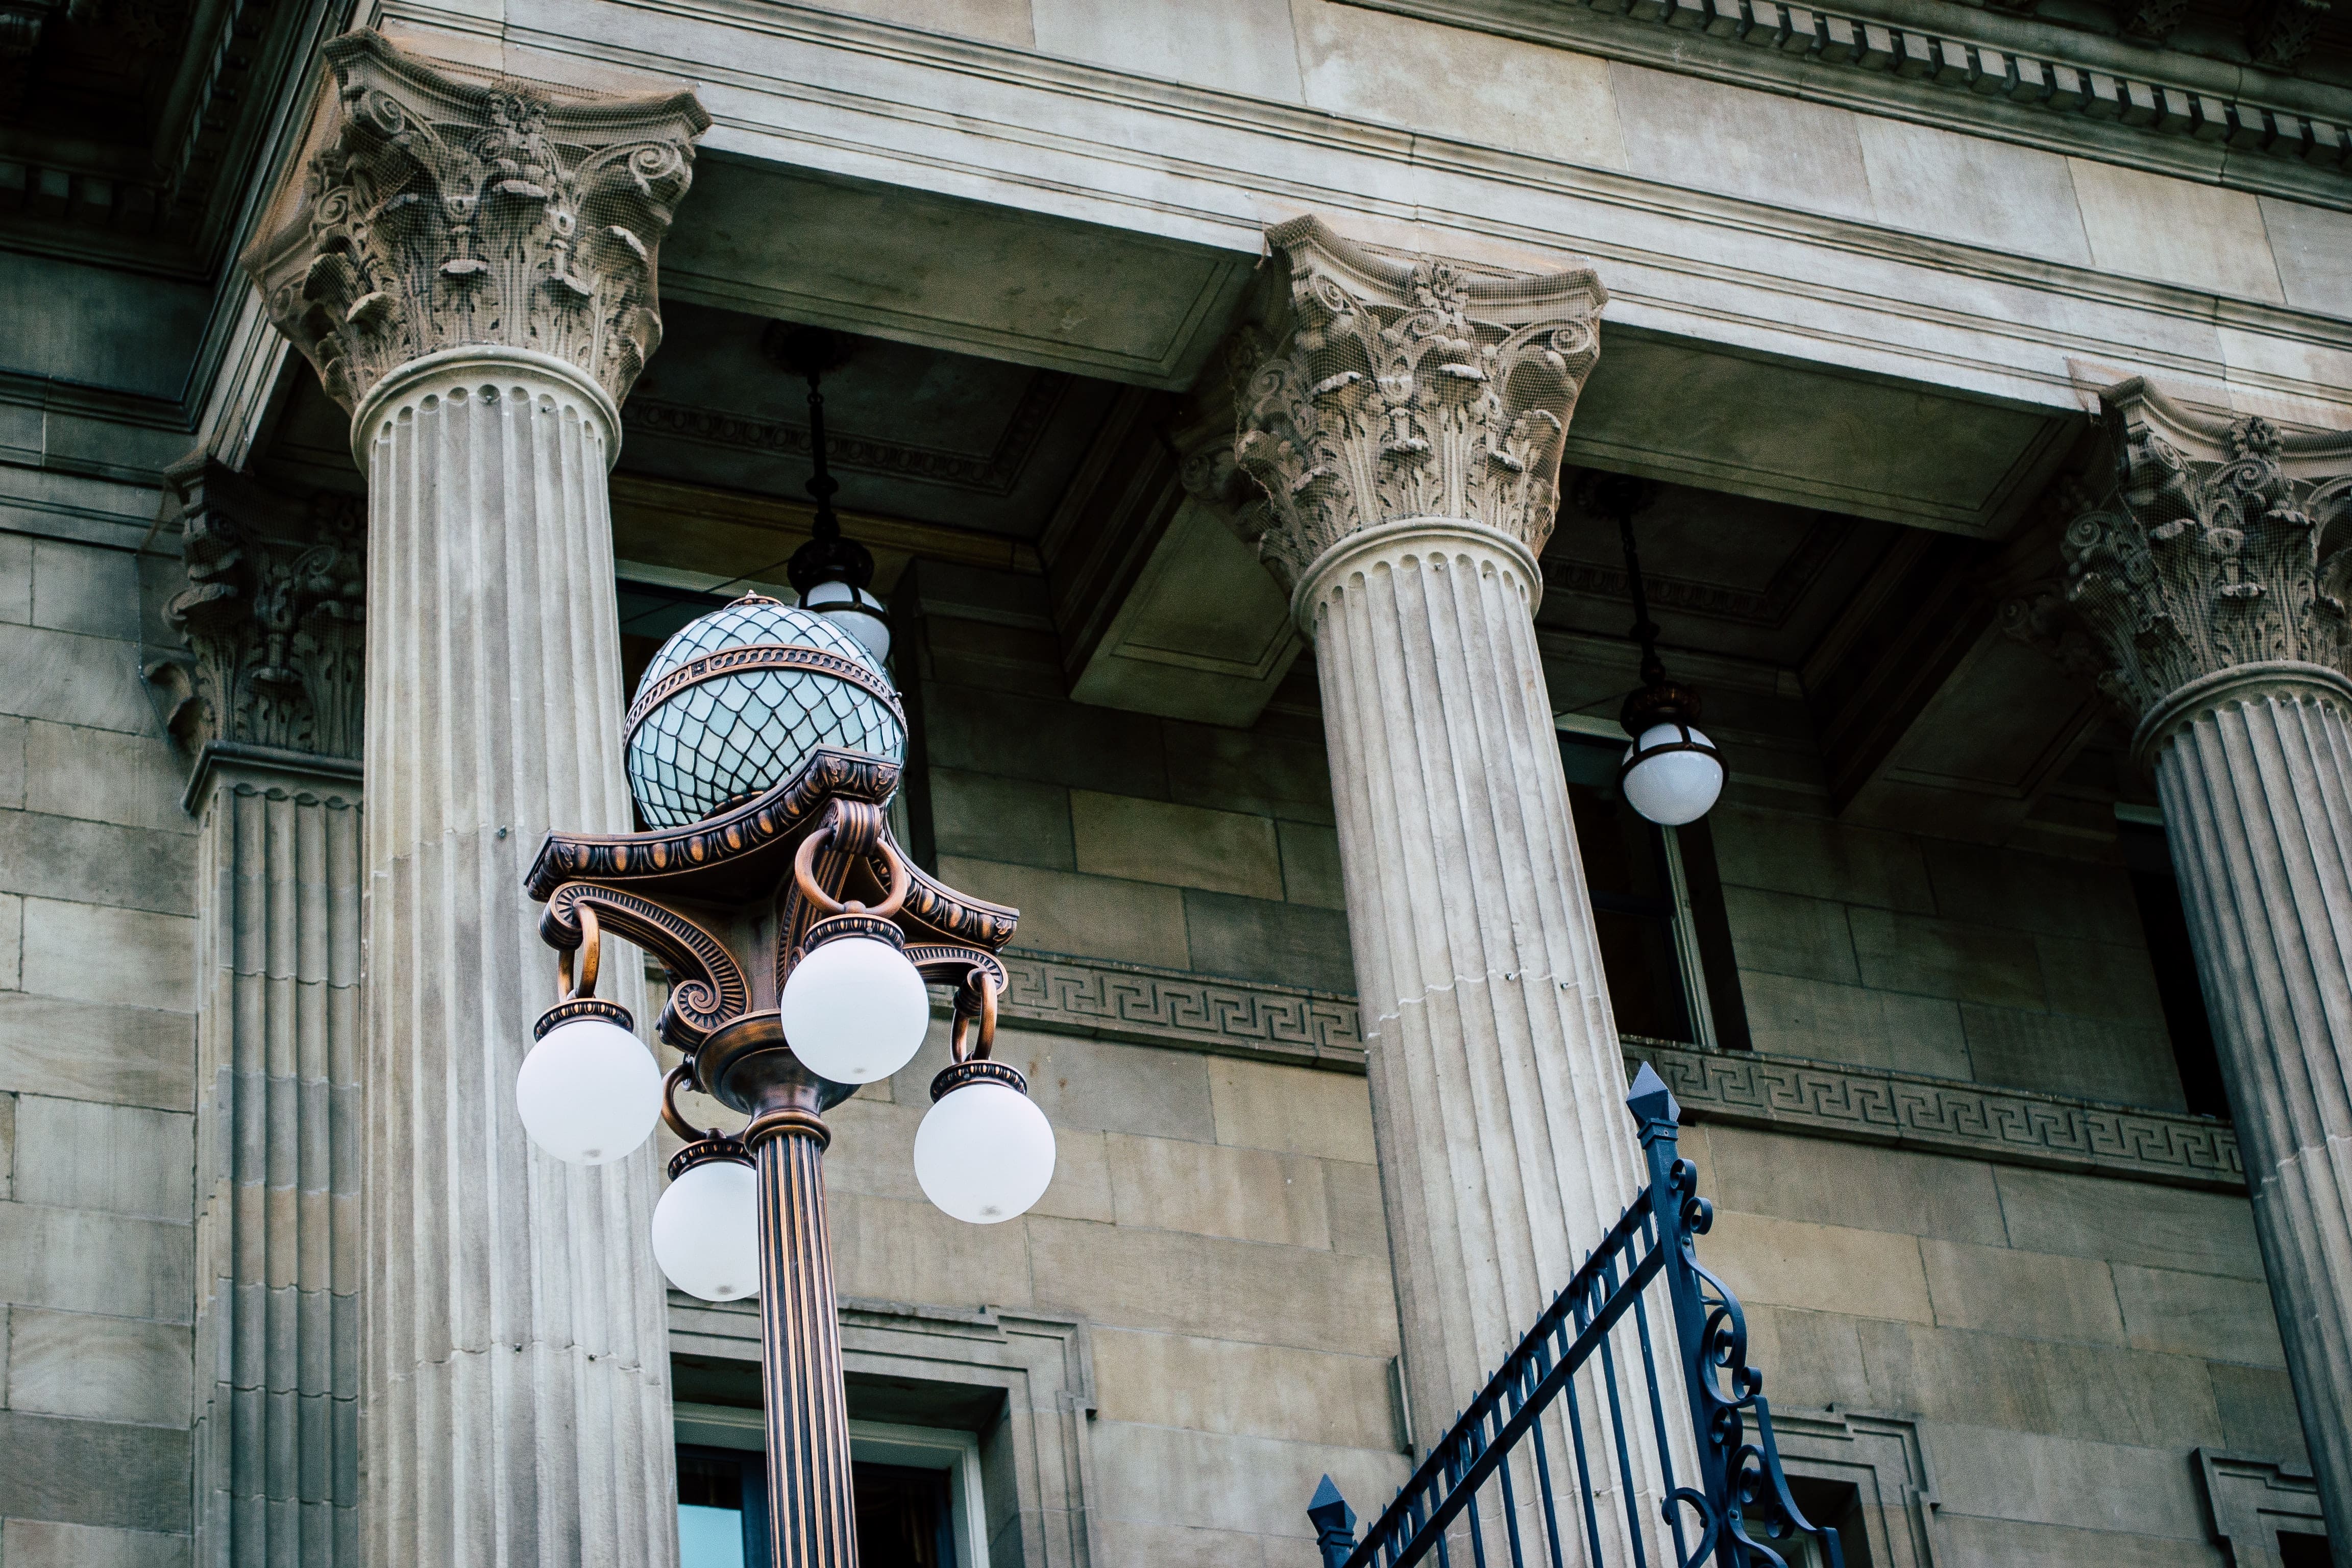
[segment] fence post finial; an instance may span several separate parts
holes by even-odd
[[[1325,1568],[1343,1568],[1354,1549],[1354,1528],[1357,1517],[1328,1474],[1322,1478],[1307,1510],[1308,1519],[1318,1529],[1318,1542]]]
[[[1681,1108],[1665,1083],[1648,1061],[1643,1061],[1627,1093],[1625,1103],[1641,1127],[1646,1141],[1653,1128],[1663,1126],[1670,1138],[1679,1123]]]

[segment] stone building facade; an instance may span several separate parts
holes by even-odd
[[[967,1228],[923,1200],[908,1156],[947,1022],[911,1067],[836,1109],[825,1166],[856,1455],[880,1486],[937,1477],[935,1564],[1308,1564],[1317,1478],[1376,1510],[1636,1191],[1623,1072],[1647,1060],[1673,1085],[1716,1223],[1702,1255],[1745,1301],[1793,1477],[1869,1564],[2286,1564],[2352,1558],[2352,908],[2346,543],[2352,489],[2352,19],[2309,3],[1965,0],[1185,0],[0,2],[0,1564],[679,1563],[679,1507],[723,1510],[758,1431],[757,1311],[666,1292],[644,1238],[669,1144],[595,1171],[557,1167],[521,1138],[510,1084],[551,976],[522,875],[550,829],[626,830],[621,714],[663,637],[782,570],[811,527],[808,390],[764,347],[777,321],[851,335],[824,389],[845,529],[873,552],[911,725],[898,833],[926,869],[1020,911],[1001,1044],[1056,1128],[1055,1184],[1025,1218]],[[1700,825],[1660,835],[1614,785],[1620,704],[1640,678],[1619,528],[1580,479],[1650,480],[1634,519],[1664,657],[1730,763],[1725,797]]]

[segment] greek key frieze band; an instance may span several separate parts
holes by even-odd
[[[892,686],[858,659],[827,650],[791,644],[752,644],[719,649],[688,662],[638,693],[626,716],[625,739],[632,737],[648,714],[681,690],[721,677],[772,669],[813,671],[853,683],[886,707],[904,730],[907,722],[902,706]]]
[[[1755,1051],[1710,1051],[1685,1045],[1631,1038],[1622,1043],[1628,1071],[1643,1060],[1654,1067],[1695,1121],[1888,1145],[1965,1158],[2215,1190],[2243,1191],[2243,1167],[2234,1132],[2226,1123],[2188,1115]],[[1356,998],[1261,984],[1017,951],[1005,953],[1003,1014],[1006,1023],[1160,1047],[1279,1060],[1331,1070],[1363,1072],[1365,1054]]]

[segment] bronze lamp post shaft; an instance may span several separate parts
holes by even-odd
[[[767,1472],[772,1518],[771,1561],[774,1568],[856,1568],[857,1553],[845,1391],[822,1168],[829,1133],[822,1119],[809,1110],[763,1112],[750,1131],[759,1179],[763,1405],[767,1436]]]

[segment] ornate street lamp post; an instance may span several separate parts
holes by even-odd
[[[760,1295],[772,1543],[777,1568],[854,1568],[856,1559],[845,1399],[821,1172],[828,1110],[913,1058],[929,1024],[929,984],[953,990],[952,1063],[936,1078],[913,1155],[922,1189],[946,1213],[982,1225],[1018,1216],[1041,1196],[1054,1172],[1054,1135],[1016,1069],[991,1059],[1006,943],[1018,913],[949,889],[912,865],[888,834],[884,809],[898,784],[906,726],[896,693],[860,641],[822,615],[751,595],[693,623],[668,640],[647,670],[628,716],[627,766],[645,832],[613,836],[550,834],[527,877],[528,893],[546,904],[541,932],[560,953],[561,998],[541,1016],[517,1085],[518,1110],[533,1141],[555,1157],[590,1165],[626,1156],[666,1118],[685,1141],[652,1223],[653,1251],[674,1285],[708,1300]],[[595,994],[604,933],[616,933],[655,955],[670,981],[657,1031],[685,1057],[664,1082],[624,1007]],[[689,1125],[676,1104],[680,1088],[697,1089],[750,1121],[735,1134]]]

